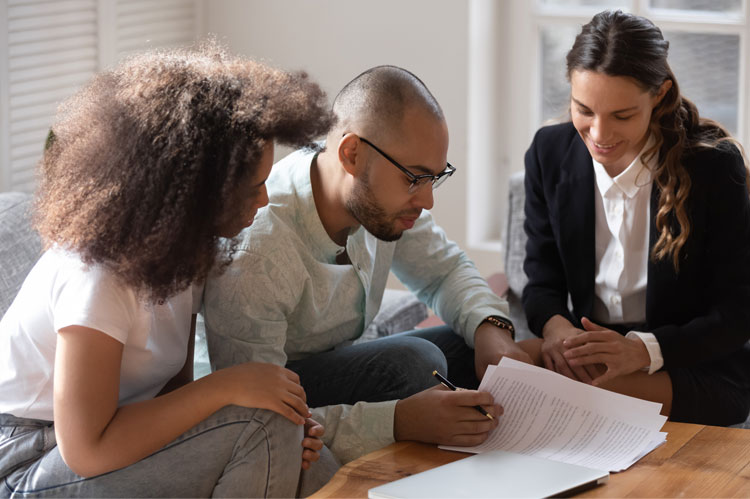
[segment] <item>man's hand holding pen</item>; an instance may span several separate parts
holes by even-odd
[[[458,388],[451,382],[436,370],[434,370],[433,375],[438,379],[441,384],[452,391],[463,390],[462,388]],[[475,405],[474,408],[486,417],[490,419],[494,419],[494,417],[489,413],[480,405]]]
[[[498,425],[498,418],[503,412],[503,408],[495,403],[491,394],[472,390],[464,390],[452,391],[441,384],[397,402],[394,417],[394,440],[415,440],[447,445],[469,446],[478,445],[486,439],[490,431]],[[489,418],[476,409],[477,404],[494,418]]]

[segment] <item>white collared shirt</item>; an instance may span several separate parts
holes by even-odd
[[[594,322],[614,324],[644,323],[646,318],[646,292],[649,251],[650,203],[652,187],[652,173],[656,166],[654,160],[645,165],[642,160],[643,152],[653,143],[651,138],[632,163],[621,173],[614,178],[609,175],[603,165],[592,158],[595,175],[595,296],[592,314]],[[651,359],[649,374],[663,367],[663,359],[658,342],[653,334],[630,331],[626,337],[638,336],[645,343]]]

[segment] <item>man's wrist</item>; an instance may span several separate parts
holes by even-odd
[[[492,315],[487,317],[480,322],[480,326],[486,323],[490,324],[498,328],[506,330],[509,332],[512,340],[515,341],[515,328],[511,320],[496,315]]]
[[[399,405],[402,404],[404,399],[399,399],[396,403],[394,407],[393,418],[393,437],[394,441],[398,441],[402,440],[402,436],[400,433],[402,428],[401,427],[400,422],[398,417],[400,408]]]

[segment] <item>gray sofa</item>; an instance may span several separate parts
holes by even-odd
[[[31,228],[30,217],[32,202],[30,195],[16,192],[0,193],[0,317],[3,315],[14,299],[26,276],[41,255],[41,243],[38,234]]]
[[[527,237],[523,227],[525,218],[524,213],[525,194],[524,187],[524,172],[522,171],[511,175],[509,180],[508,213],[503,241],[504,259],[504,268],[508,289],[505,295],[509,303],[511,318],[517,331],[516,336],[519,340],[536,337],[529,330],[521,302],[522,291],[528,280],[523,269]]]

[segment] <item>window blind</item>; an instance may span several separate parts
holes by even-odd
[[[51,1],[7,0],[7,107],[3,106],[7,116],[8,163],[5,167],[6,190],[33,191],[35,166],[41,156],[44,142],[59,103],[78,89],[97,69],[97,0],[67,0]]]
[[[115,64],[122,56],[144,49],[167,46],[185,45],[195,41],[199,33],[202,10],[202,0],[6,0],[0,20],[0,53],[0,86],[0,191],[32,191],[35,185],[34,172],[42,153],[43,145],[59,104],[85,84],[96,71]]]

